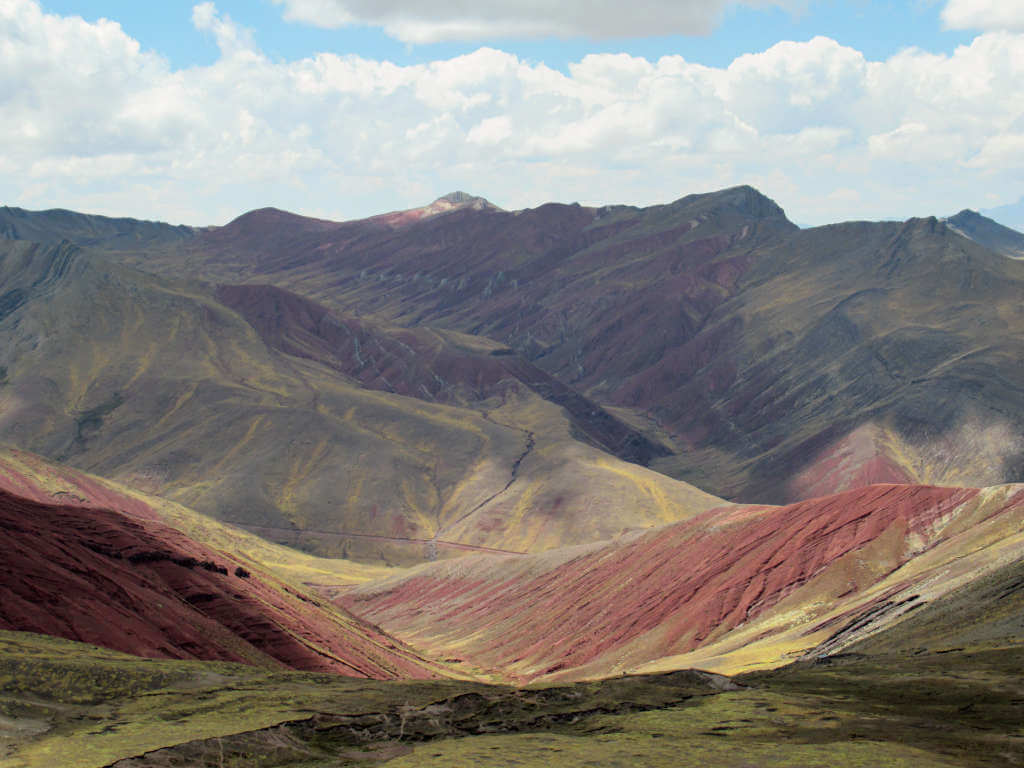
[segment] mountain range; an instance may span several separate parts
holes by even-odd
[[[220,227],[198,228],[74,213],[0,208],[0,438],[0,515],[5,559],[0,566],[0,645],[9,649],[13,672],[0,665],[0,730],[17,723],[11,765],[35,765],[52,748],[68,766],[245,764],[254,743],[287,766],[320,749],[329,765],[344,749],[399,750],[406,723],[452,761],[457,738],[485,738],[502,722],[523,749],[567,723],[650,710],[665,714],[682,700],[665,692],[665,673],[692,696],[727,697],[749,684],[801,708],[810,689],[856,731],[870,726],[839,704],[853,677],[813,670],[849,660],[852,675],[928,677],[948,662],[992,701],[987,722],[1012,722],[1022,705],[1001,697],[1024,635],[1020,606],[1024,537],[1024,236],[969,210],[952,217],[797,228],[778,205],[752,187],[737,187],[647,208],[551,204],[512,212],[460,191],[417,209],[339,223],[261,208]],[[190,687],[218,678],[261,688],[247,731],[184,716],[171,737],[141,726],[152,714],[119,715],[118,728],[152,734],[74,753],[66,713],[87,721],[80,688],[28,704],[19,680],[66,667],[65,657],[100,666],[153,696],[149,673],[175,680],[172,664],[197,664]],[[364,688],[385,712],[315,714],[289,704],[313,679],[286,674],[411,680],[445,699],[421,701],[404,682]],[[916,725],[905,732],[937,762],[954,754]],[[998,757],[957,764],[1016,764],[1024,755],[1006,730]],[[969,745],[974,714],[954,708],[958,732]],[[263,670],[255,683],[225,662]],[[892,764],[915,764],[893,745]],[[735,759],[761,760],[749,743]],[[584,712],[568,703],[606,701]],[[712,677],[677,677],[690,667]]]
[[[1024,198],[1016,202],[1000,206],[994,208],[981,210],[980,213],[995,220],[1000,224],[1014,229],[1018,231],[1024,230]]]
[[[1024,447],[1020,442],[1020,297],[1024,264],[990,249],[1013,241],[1011,232],[979,217],[874,223],[862,222],[799,230],[772,201],[747,186],[645,209],[554,205],[509,213],[461,193],[411,213],[337,224],[264,209],[247,214],[223,227],[193,230],[144,223],[129,237],[121,220],[83,221],[69,214],[9,212],[5,232],[28,233],[52,216],[50,247],[81,240],[93,263],[133,267],[175,281],[186,275],[209,286],[214,299],[243,314],[273,351],[322,363],[379,391],[462,407],[489,394],[466,383],[507,375],[491,361],[490,373],[454,371],[474,346],[476,367],[507,354],[537,391],[561,388],[555,404],[579,397],[573,432],[590,431],[589,442],[732,501],[784,503],[877,480],[985,486],[1019,478]],[[403,346],[420,350],[430,344],[445,370],[433,371],[418,351],[401,359]],[[580,427],[581,414],[596,413],[605,426]],[[297,299],[282,300],[284,290],[309,302],[298,321]],[[107,232],[111,244],[103,251],[95,233]],[[109,474],[114,464],[82,465]]]

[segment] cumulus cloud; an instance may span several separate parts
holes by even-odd
[[[265,57],[247,34],[208,2],[193,8],[193,24],[217,39],[222,54],[213,65],[174,70],[158,55],[146,52],[116,24],[45,14],[35,0],[0,0],[0,143],[0,202],[32,208],[56,206],[201,224],[222,222],[250,208],[271,205],[329,218],[355,217],[428,202],[447,190],[463,188],[514,209],[549,201],[650,204],[738,183],[751,183],[775,198],[801,223],[937,214],[1013,201],[1020,198],[1024,145],[1024,34],[987,32],[948,56],[909,49],[881,63],[827,38],[781,43],[720,68],[701,66],[674,55],[652,61],[623,54],[586,56],[561,72],[489,47],[451,59],[410,66],[328,53],[290,62]]]
[[[192,23],[197,29],[211,33],[214,37],[222,53],[228,55],[232,55],[253,50],[254,46],[252,36],[244,29],[233,23],[229,16],[219,16],[214,2],[204,2],[194,6],[192,12]]]
[[[941,13],[945,25],[952,29],[976,29],[989,30],[1024,31],[1024,0],[949,0]]]
[[[768,6],[792,4],[792,0],[635,0],[626,7],[618,0],[563,0],[555,4],[542,0],[437,0],[427,4],[417,0],[273,0],[283,6],[286,19],[328,28],[359,24],[382,27],[388,35],[408,43],[431,43],[440,41],[515,38],[588,36],[597,38],[658,36],[669,34],[703,35],[714,29],[728,5]]]

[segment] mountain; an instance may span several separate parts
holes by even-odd
[[[193,281],[164,279],[128,268],[66,242],[52,245],[0,240],[0,332],[7,342],[0,350],[0,440],[163,496],[279,541],[318,553],[394,564],[462,554],[476,547],[530,551],[613,536],[624,530],[680,519],[723,502],[690,486],[615,457],[614,453],[637,460],[658,454],[659,446],[493,342],[422,329],[405,332],[345,315],[336,316],[308,301],[275,289],[216,287]]]
[[[106,249],[137,251],[166,246],[191,239],[200,229],[193,227],[125,218],[116,218],[87,214],[61,209],[33,211],[3,205],[0,209],[0,238],[30,241],[51,245],[66,241],[72,242],[82,247],[100,246]]]
[[[215,294],[221,303],[237,311],[249,322],[269,347],[298,358],[314,360],[357,380],[363,387],[441,403],[471,407],[507,393],[518,384],[563,408],[575,434],[625,460],[647,465],[651,459],[670,453],[663,445],[651,441],[597,405],[523,359],[513,351],[482,338],[427,328],[388,327],[370,319],[335,312],[295,294],[271,286],[235,285],[218,287]]]
[[[1021,479],[1024,472],[1022,354],[1024,262],[1009,260],[936,218],[891,222],[854,222],[800,231],[774,202],[750,187],[737,187],[645,209],[551,204],[515,213],[470,206],[394,228],[378,218],[335,224],[255,211],[219,228],[199,232],[181,248],[116,257],[160,274],[194,273],[211,282],[268,284],[296,293],[341,313],[368,315],[391,326],[432,329],[490,339],[670,450],[671,456],[645,452],[653,468],[735,501],[783,503],[875,482],[909,482],[983,486]]]
[[[964,210],[954,216],[945,219],[946,224],[959,233],[989,248],[1012,258],[1024,258],[1024,235],[1019,232],[971,210]]]
[[[982,214],[995,220],[1004,226],[1006,226],[1018,231],[1024,231],[1024,198],[1013,203],[990,209],[985,209],[981,211]]]
[[[476,196],[460,191],[456,191],[442,196],[426,206],[379,215],[371,219],[376,222],[381,222],[393,227],[401,227],[425,219],[455,211],[467,209],[480,211],[485,210],[501,211],[501,209],[482,197]]]
[[[750,187],[737,187],[645,209],[552,204],[509,213],[456,194],[443,214],[411,218],[400,226],[381,218],[333,223],[266,209],[247,214],[224,227],[196,231],[186,240],[140,252],[90,246],[89,255],[165,275],[190,274],[221,287],[213,300],[232,303],[271,350],[342,375],[348,383],[469,409],[507,376],[569,415],[568,436],[735,501],[783,503],[878,482],[915,482],[979,487],[1020,479],[1024,472],[1022,353],[1024,262],[1007,259],[937,219],[848,223],[799,231],[776,204]],[[505,480],[475,503],[500,490],[529,440],[519,431],[518,448],[504,448]],[[319,306],[294,311],[272,288]],[[279,311],[290,330],[270,329],[267,314]],[[275,512],[254,524],[289,528]],[[522,542],[505,547],[495,535],[486,546],[521,550]],[[179,498],[210,511],[198,494]],[[104,474],[120,472],[113,464],[89,466]],[[432,540],[421,532],[382,535]],[[54,457],[63,455],[37,442],[32,447]],[[379,354],[370,362],[362,355],[367,344]]]
[[[0,629],[39,633],[87,642],[149,658],[234,661],[272,668],[288,668],[381,679],[437,676],[434,667],[372,626],[310,597],[299,589],[277,579],[259,565],[205,545],[164,524],[146,502],[79,475],[68,490],[52,496],[29,475],[20,473],[18,456],[3,461],[0,476],[0,542],[6,555],[0,567]]]
[[[855,222],[800,231],[771,200],[746,186],[647,208],[548,205],[511,213],[459,192],[425,207],[354,222],[329,222],[267,208],[204,230],[59,212],[3,211],[0,276],[0,439],[18,447],[0,450],[0,764],[94,768],[151,765],[333,765],[392,760],[396,766],[515,763],[686,765],[1020,765],[1021,565],[1024,561],[1024,484],[994,484],[1022,476],[1021,263],[951,221]],[[680,476],[752,504],[735,504],[666,475]]]
[[[804,655],[831,654],[1007,564],[1024,558],[1024,485],[977,489],[900,485],[877,485],[781,507],[743,506],[713,510],[683,522],[607,542],[524,556],[478,556],[453,563],[431,564],[352,588],[339,597],[341,605],[432,656],[460,659],[519,681],[598,678],[627,673],[694,667],[727,674],[782,665]]]
[[[933,218],[890,224],[853,223],[801,231],[785,242],[762,250],[741,281],[736,296],[720,308],[687,348],[714,350],[713,365],[679,371],[689,380],[685,388],[665,391],[653,405],[661,421],[683,435],[696,451],[684,461],[699,465],[711,482],[703,484],[731,497],[787,501],[885,480],[978,486],[1022,478],[1019,416],[1024,380],[1016,362],[1024,352],[1013,329],[1024,327],[1024,316],[1013,297],[1024,287],[1023,267],[962,237]],[[650,403],[650,389],[628,391],[629,403]],[[722,471],[721,451],[732,459],[730,469]],[[718,371],[729,365],[728,377]],[[685,470],[675,474],[696,478]]]
[[[907,612],[880,631],[872,632],[865,637],[843,646],[843,652],[868,655],[897,654],[907,656],[933,650],[947,653],[955,649],[976,653],[981,650],[1016,648],[1024,647],[1024,557],[991,570],[912,612]]]

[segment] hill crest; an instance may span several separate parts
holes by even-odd
[[[945,219],[946,224],[955,231],[970,239],[1007,256],[1017,259],[1024,259],[1024,234],[1003,225],[975,211],[966,209],[953,216]]]

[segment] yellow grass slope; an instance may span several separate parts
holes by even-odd
[[[481,410],[443,405],[365,388],[327,366],[271,350],[241,316],[218,302],[204,284],[155,278],[64,246],[50,248],[10,241],[0,243],[0,289],[20,297],[0,325],[9,342],[0,355],[0,440],[164,497],[282,543],[318,554],[395,565],[460,554],[470,545],[531,551],[687,516],[717,501],[679,483],[644,472],[572,440],[559,409],[523,392],[525,404],[488,414],[502,402],[485,403]],[[628,490],[613,510],[602,500]]]

